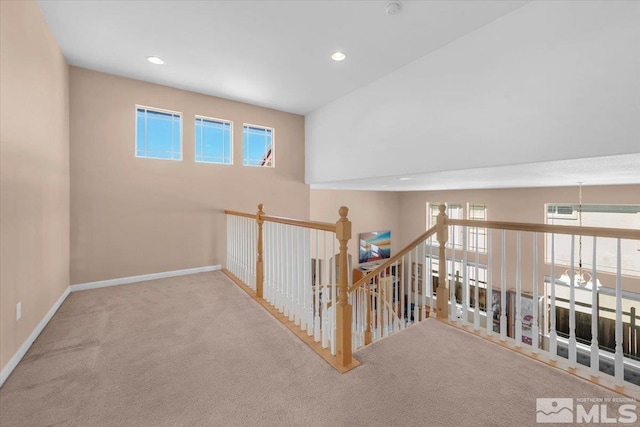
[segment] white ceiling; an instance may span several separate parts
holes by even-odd
[[[633,154],[522,164],[459,170],[453,170],[414,174],[337,181],[311,185],[312,189],[343,189],[381,191],[414,191],[513,188],[570,186],[580,183],[586,186],[601,185],[640,184],[640,153]],[[640,193],[635,189],[638,200],[640,201]]]
[[[390,16],[385,13],[385,1],[171,1],[69,1],[37,0],[68,62],[72,65],[299,114],[307,115],[333,103],[340,102],[363,88],[374,86],[393,73],[410,68],[422,58],[430,57],[511,17],[526,15],[534,4],[524,1],[403,1],[401,14]],[[475,188],[494,188],[572,185],[583,181],[585,185],[608,184],[640,184],[640,153],[599,157],[533,163],[448,171],[426,171],[408,176],[411,180],[399,181],[400,175],[321,182],[315,179],[311,188],[332,188],[399,191]],[[341,49],[348,55],[344,62],[331,61],[330,53]],[[167,63],[156,67],[145,60],[148,55],[161,56]],[[489,48],[500,50],[497,40]]]
[[[391,16],[385,12],[386,1],[117,1],[51,1],[39,0],[39,4],[68,62],[72,65],[300,114],[306,114],[363,86],[469,33],[522,6],[525,1],[403,1],[402,13]],[[347,53],[347,59],[340,63],[330,60],[331,53],[338,49]],[[162,57],[167,62],[162,66],[154,66],[145,59],[151,55]]]

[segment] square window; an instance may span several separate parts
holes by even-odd
[[[174,160],[182,160],[181,127],[181,113],[164,110],[154,109],[146,107],[136,106],[136,149],[135,154],[137,157]]]
[[[196,162],[201,162],[223,164],[232,164],[232,123],[228,121],[198,116],[196,116],[195,123],[195,158]]]
[[[243,166],[274,167],[274,129],[260,126],[244,124],[243,131]]]

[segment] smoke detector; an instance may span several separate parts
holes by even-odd
[[[402,8],[402,5],[400,1],[394,0],[395,1],[390,1],[385,4],[385,9],[388,15],[395,15],[399,14]]]

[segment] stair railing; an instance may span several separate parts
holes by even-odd
[[[347,295],[349,278],[348,255],[348,242],[351,237],[351,223],[348,219],[348,207],[339,208],[339,220],[334,224],[266,215],[260,203],[257,213],[253,214],[227,210],[227,268],[225,272],[235,281],[247,286],[259,298],[264,300],[301,332],[309,337],[323,349],[327,349],[336,365],[343,368],[355,367],[352,355],[352,308]]]
[[[435,313],[434,283],[438,280],[431,274],[432,269],[427,256],[431,247],[428,243],[436,235],[437,227],[432,227],[400,251],[370,271],[348,288],[354,312],[353,319],[354,347],[359,348],[403,329]]]
[[[544,361],[564,368],[586,378],[622,391],[640,390],[640,278],[637,274],[640,266],[640,230],[471,220],[449,219],[440,205],[436,225],[349,287],[354,309],[354,336],[356,349],[425,318],[433,316]],[[576,241],[581,235],[590,253],[588,268],[584,268],[576,248]],[[577,317],[590,322],[590,334],[578,333]],[[637,275],[623,274],[623,267],[635,269]],[[567,249],[562,260],[558,254],[560,243]],[[603,259],[610,256],[614,262],[606,269]],[[389,276],[393,276],[393,287],[389,287]],[[603,336],[615,328],[610,337]]]

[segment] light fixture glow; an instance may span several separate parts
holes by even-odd
[[[157,65],[162,65],[165,63],[163,59],[159,57],[153,56],[148,56],[147,59],[150,63]]]
[[[345,59],[346,57],[346,56],[343,52],[337,51],[331,55],[331,58],[335,61],[341,61]]]
[[[401,177],[399,178],[398,179],[398,180],[403,181],[407,181],[413,179],[409,177]]]

